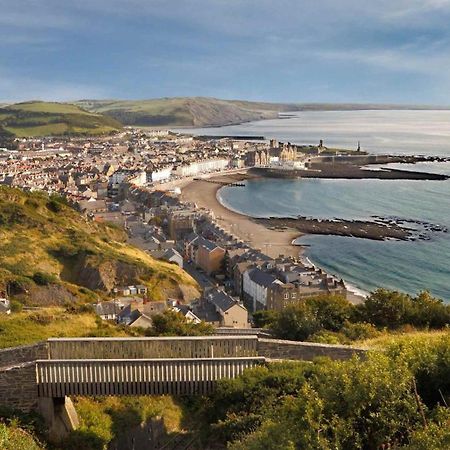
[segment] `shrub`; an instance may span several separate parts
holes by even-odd
[[[146,335],[161,336],[195,336],[212,334],[214,329],[211,325],[204,322],[196,323],[187,320],[182,314],[172,310],[166,310],[161,314],[157,314],[152,317],[154,326],[146,331]]]
[[[57,280],[55,276],[54,275],[42,272],[37,272],[33,274],[32,278],[35,283],[41,286],[46,286],[50,284],[55,283]]]
[[[47,202],[46,206],[51,212],[58,213],[61,211],[62,207],[62,206],[57,200],[53,199],[52,199]]]
[[[343,335],[351,341],[369,339],[374,338],[380,335],[380,331],[377,330],[375,326],[369,323],[361,322],[353,323],[346,321],[341,331]]]
[[[31,314],[29,317],[30,320],[40,325],[48,325],[54,321],[55,317],[51,314],[44,312],[38,312]]]

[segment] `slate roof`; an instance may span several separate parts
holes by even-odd
[[[238,301],[223,291],[219,290],[213,289],[206,294],[208,301],[216,306],[225,312],[235,305],[241,306]]]
[[[267,287],[268,287],[276,281],[278,279],[274,276],[257,268],[256,268],[249,270],[249,278],[255,283],[262,286]]]
[[[116,314],[120,311],[120,307],[114,302],[101,302],[96,305],[95,309],[97,314],[101,316],[106,315],[112,315]]]

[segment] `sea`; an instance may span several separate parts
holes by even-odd
[[[389,217],[429,223],[450,229],[450,181],[283,179],[267,179],[247,180],[245,187],[224,187],[219,192],[219,200],[230,209],[252,216],[310,216],[316,218],[329,218],[373,220],[373,216]],[[296,112],[278,119],[260,121],[231,126],[189,130],[196,135],[258,135],[298,144],[317,144],[322,138],[325,146],[355,149],[359,141],[362,149],[372,153],[444,156],[450,157],[450,111],[387,111]],[[427,240],[405,241],[376,241],[350,237],[311,235],[300,238],[299,242],[306,246],[306,254],[311,261],[360,290],[367,292],[382,287],[414,294],[424,289],[450,303],[450,232],[428,232]],[[431,162],[412,165],[392,165],[407,170],[417,170],[450,175],[450,162]]]

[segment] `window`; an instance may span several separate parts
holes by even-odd
[[[284,299],[289,299],[289,293],[285,293],[284,295]]]

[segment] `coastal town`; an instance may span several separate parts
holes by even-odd
[[[280,310],[307,297],[325,294],[339,294],[353,301],[361,301],[359,297],[348,291],[344,282],[316,267],[303,257],[301,247],[291,244],[301,233],[285,227],[268,227],[251,221],[249,217],[227,210],[215,197],[222,186],[233,186],[237,190],[249,176],[248,169],[254,167],[277,167],[281,170],[306,168],[316,156],[330,154],[320,141],[319,146],[303,146],[238,138],[207,138],[169,132],[165,130],[149,131],[130,129],[112,136],[80,139],[58,138],[21,139],[16,151],[3,150],[0,154],[0,184],[31,191],[42,191],[63,196],[90,220],[115,224],[127,231],[129,243],[145,251],[154,258],[170,262],[185,270],[198,282],[202,292],[201,297],[187,303],[183,298],[170,298],[157,302],[148,296],[146,286],[136,285],[115,286],[109,293],[110,299],[96,304],[96,311],[101,318],[130,326],[145,328],[152,325],[152,316],[171,308],[194,322],[205,321],[222,328],[250,328],[252,312],[264,309]]]

